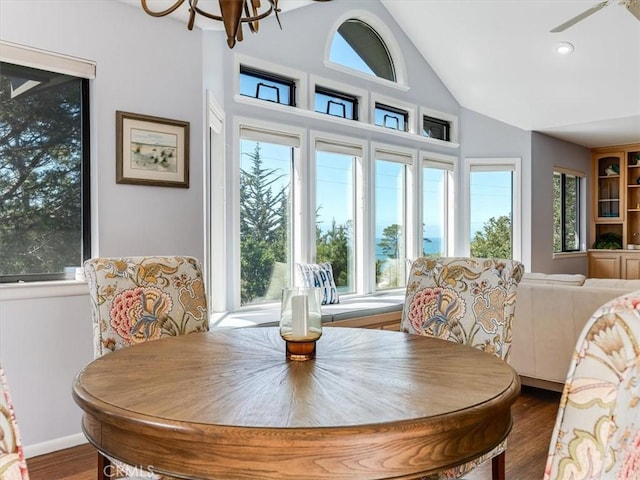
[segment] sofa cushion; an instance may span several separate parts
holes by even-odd
[[[584,286],[603,288],[611,288],[626,289],[629,291],[640,290],[640,279],[613,279],[593,278],[585,279]]]
[[[529,283],[553,285],[558,285],[581,286],[585,283],[586,277],[581,274],[556,274],[534,273],[524,273],[522,281],[524,283]]]

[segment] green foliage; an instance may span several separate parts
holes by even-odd
[[[67,267],[81,264],[81,185],[80,174],[82,161],[80,84],[79,80],[60,84],[54,87],[24,93],[12,99],[10,94],[11,88],[8,72],[0,75],[0,274],[7,275],[61,273]]]
[[[349,287],[349,270],[350,260],[353,253],[350,248],[350,240],[352,237],[352,223],[348,222],[343,225],[337,225],[334,218],[330,230],[323,233],[319,226],[316,226],[316,256],[317,262],[327,262],[331,263],[336,284],[337,287]]]
[[[596,239],[593,245],[593,248],[598,249],[622,249],[622,237],[614,232],[606,232],[599,235]]]
[[[389,226],[384,228],[383,233],[383,237],[378,245],[380,246],[383,252],[387,257],[395,259],[399,257],[399,243],[402,232],[400,226],[397,224],[393,224]]]
[[[403,269],[399,262],[400,250],[400,243],[402,235],[401,227],[397,224],[393,224],[384,228],[382,238],[378,244],[382,251],[389,259],[385,261],[376,261],[376,281],[379,286],[389,288],[398,286],[403,283],[401,279],[403,274]]]
[[[483,226],[483,230],[476,233],[471,243],[471,256],[485,258],[503,258],[508,259],[512,258],[512,250],[511,252],[512,239],[511,218],[506,215],[497,218],[491,217]]]
[[[278,188],[274,185],[284,176],[275,169],[265,169],[260,154],[260,146],[258,143],[253,153],[247,154],[251,160],[250,169],[240,171],[240,198],[241,214],[240,218],[241,242],[241,302],[245,304],[265,295],[268,288],[275,262],[286,262],[287,257],[286,244],[287,236],[288,186]]]
[[[566,174],[562,174],[555,172],[553,182],[553,209],[552,213],[553,217],[553,251],[558,252],[575,250],[579,248],[578,242],[579,218],[578,206],[579,202],[578,194],[579,190],[579,178]],[[563,243],[563,225],[565,238]],[[564,189],[562,184],[564,180]]]

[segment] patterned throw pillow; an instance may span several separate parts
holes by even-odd
[[[299,270],[303,285],[309,287],[320,287],[322,290],[322,305],[339,303],[339,297],[333,275],[332,267],[330,263],[326,262],[319,264],[297,264]]]

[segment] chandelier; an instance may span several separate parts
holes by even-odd
[[[225,29],[229,48],[233,48],[237,41],[243,41],[242,23],[246,23],[252,33],[257,33],[259,28],[259,21],[274,13],[281,29],[280,19],[278,15],[281,11],[278,5],[278,0],[266,0],[266,7],[261,9],[261,0],[218,0],[220,13],[216,14],[208,12],[198,7],[198,0],[177,0],[171,7],[161,11],[154,11],[149,8],[147,0],[141,0],[143,10],[148,14],[155,17],[162,17],[170,14],[176,10],[186,1],[189,5],[189,17],[187,26],[189,30],[193,30],[196,14],[202,15],[207,18],[223,22]],[[315,0],[319,2],[328,0]]]

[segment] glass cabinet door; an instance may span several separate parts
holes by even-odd
[[[621,203],[621,156],[613,156],[610,154],[597,159],[597,218],[604,220],[608,220],[621,219],[622,212]]]
[[[627,153],[627,186],[626,209],[627,214],[626,245],[633,245],[633,249],[640,249],[640,152],[633,151]]]

